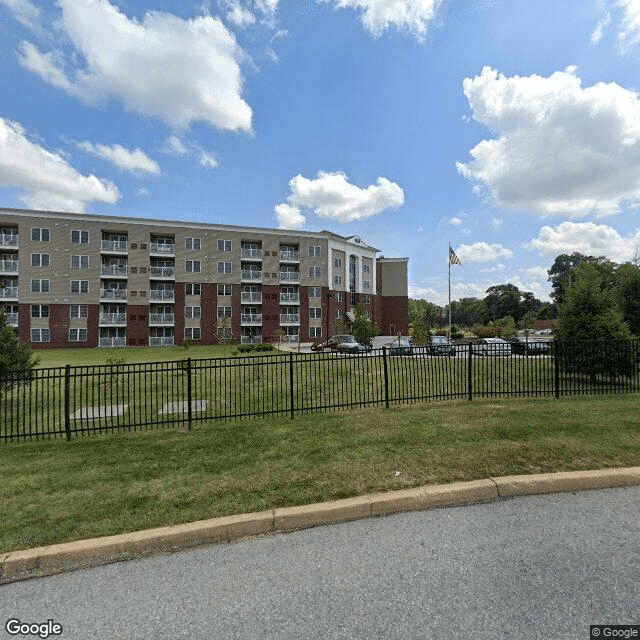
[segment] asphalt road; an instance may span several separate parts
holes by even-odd
[[[63,625],[60,638],[159,639],[347,638],[378,639],[590,639],[590,624],[640,624],[640,487],[626,488],[524,497],[483,504],[407,513],[212,546],[0,586],[1,638],[39,637],[9,634],[4,627],[8,619]]]

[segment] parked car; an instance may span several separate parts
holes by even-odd
[[[431,355],[442,355],[455,356],[457,351],[454,343],[448,340],[446,336],[432,336],[426,347],[426,352]]]
[[[497,338],[483,338],[471,344],[472,353],[480,355],[495,355],[506,356],[511,354],[511,347],[509,343],[504,340]]]
[[[517,337],[508,338],[507,341],[511,346],[511,353],[516,354],[524,355],[526,351],[527,355],[548,355],[551,351],[551,347],[549,343],[540,341],[526,341]]]
[[[349,335],[342,341],[338,344],[337,351],[344,353],[353,353],[366,352],[371,351],[372,347],[370,345],[358,343],[353,336]]]
[[[413,355],[413,348],[411,342],[408,340],[395,340],[395,341],[388,343],[384,345],[388,351],[389,355]]]
[[[337,350],[340,344],[346,340],[354,337],[350,335],[344,334],[342,335],[335,335],[322,342],[313,344],[311,348],[314,351],[322,351],[325,349]]]

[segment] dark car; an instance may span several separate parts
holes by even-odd
[[[526,352],[529,355],[548,355],[551,351],[551,347],[549,343],[540,341],[526,341],[517,337],[507,339],[511,346],[512,354],[525,355]]]
[[[444,336],[432,336],[426,347],[426,352],[431,355],[441,355],[456,356],[456,345],[453,343]]]
[[[326,341],[314,344],[311,348],[314,351],[321,351],[325,349],[338,350],[339,345],[346,340],[354,338],[350,335],[345,334],[343,335],[335,335],[331,337]]]
[[[346,336],[346,338],[339,343],[337,349],[339,352],[346,353],[353,353],[366,352],[371,351],[372,347],[370,345],[358,343],[353,336]]]
[[[394,342],[388,343],[384,345],[388,351],[389,355],[413,355],[413,346],[409,340],[395,340]]]

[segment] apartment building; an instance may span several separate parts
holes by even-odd
[[[384,333],[408,332],[407,258],[388,259],[357,237],[344,237],[328,231],[310,232],[125,217],[36,211],[0,208],[0,303],[5,309],[8,323],[15,327],[22,340],[40,348],[79,347],[158,346],[181,345],[186,338],[197,344],[215,344],[224,334],[241,343],[272,342],[283,336],[293,341],[307,342],[320,340],[338,329],[347,330],[355,305],[360,304]]]

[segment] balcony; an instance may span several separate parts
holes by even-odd
[[[150,243],[149,251],[150,255],[171,256],[175,257],[175,243],[155,242]]]
[[[300,253],[297,251],[282,251],[279,253],[280,261],[287,262],[299,262],[300,258]]]
[[[100,289],[100,298],[103,300],[126,300],[128,296],[128,289]]]
[[[106,253],[128,253],[128,241],[116,240],[104,240],[104,238],[101,242],[101,252]]]
[[[300,314],[280,314],[280,325],[300,325]]]
[[[174,325],[174,314],[150,313],[149,318],[149,325]]]
[[[6,317],[6,323],[11,326],[18,326],[18,318],[19,314],[17,313],[7,313],[5,317]]]
[[[241,281],[262,282],[262,271],[254,270],[247,270],[243,269],[241,272]]]
[[[126,347],[126,337],[99,337],[99,347],[103,347],[107,348],[112,347]]]
[[[262,325],[262,314],[241,314],[241,325]]]
[[[102,325],[126,325],[126,313],[100,313],[99,324]]]
[[[17,248],[19,245],[19,238],[18,234],[12,234],[0,233],[0,246],[7,247],[12,247]]]
[[[280,293],[280,302],[287,304],[298,304],[300,299],[299,293]]]
[[[255,335],[253,336],[241,336],[241,344],[261,344],[263,340],[262,339],[262,335]]]
[[[128,269],[127,265],[102,265],[101,270],[101,275],[109,277],[127,277]]]
[[[253,248],[241,248],[241,257],[244,259],[253,259],[262,260],[262,250]]]
[[[149,337],[149,347],[155,347],[162,346],[160,347],[169,346],[174,346],[174,336],[168,337]]]
[[[258,292],[241,292],[241,303],[262,303],[262,293]]]
[[[0,274],[14,274],[18,273],[18,260],[0,260]]]
[[[18,295],[19,287],[15,286],[16,287],[10,287],[0,288],[0,299],[7,300],[18,300]]]
[[[149,292],[149,298],[155,301],[159,300],[164,301],[174,301],[175,294],[174,290],[157,290],[151,289]]]
[[[279,275],[280,275],[280,281],[291,283],[292,282],[300,282],[300,274],[298,271],[292,272],[294,271],[281,271]]]
[[[175,267],[171,266],[151,266],[149,269],[149,277],[153,279],[175,279]]]

